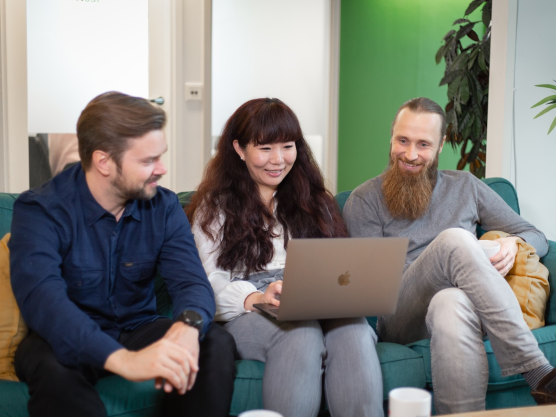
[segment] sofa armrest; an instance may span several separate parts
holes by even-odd
[[[546,325],[552,324],[556,324],[556,295],[555,297],[556,289],[556,242],[549,240],[549,251],[545,257],[541,258],[541,262],[546,266],[549,271],[549,275],[550,293],[545,314]]]

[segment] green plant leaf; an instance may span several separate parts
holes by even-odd
[[[468,124],[470,121],[472,122],[473,115],[469,112],[465,114],[461,120],[460,127],[460,129],[464,129]]]
[[[476,9],[483,3],[487,0],[473,0],[466,10],[464,14],[466,16],[467,16],[473,12]]]
[[[467,77],[463,77],[459,89],[459,93],[460,99],[463,104],[465,104],[468,102],[470,95],[469,84],[468,79]]]
[[[457,70],[464,69],[467,63],[468,58],[468,54],[464,53],[461,53],[455,58],[450,67],[451,72],[452,71]]]
[[[480,49],[476,48],[469,54],[469,58],[467,68],[469,70],[471,70],[472,67],[479,52],[479,50]]]
[[[478,61],[479,67],[480,67],[482,71],[487,71],[486,65],[484,57],[484,54],[481,52],[479,52]]]
[[[555,117],[551,125],[547,134],[547,135],[551,133],[551,132],[556,126],[556,117]]]
[[[551,95],[553,96],[549,96],[543,99],[531,107],[531,108],[535,108],[536,107],[552,100],[556,100],[556,95]]]
[[[454,26],[458,24],[466,23],[470,23],[470,20],[465,18],[461,18],[454,21],[453,26]]]
[[[443,39],[445,42],[450,38],[456,33],[456,31],[452,29],[453,30],[451,30],[445,35]]]
[[[482,13],[482,21],[486,28],[487,27],[488,28],[490,24],[491,20],[491,7],[492,3],[487,2],[483,8]]]
[[[475,170],[475,176],[480,179],[481,179],[485,177],[485,168],[484,164],[481,163],[481,166]]]
[[[460,27],[460,28],[455,36],[455,39],[458,40],[463,38],[464,37],[473,30],[474,26],[474,23],[470,23],[468,24]]]
[[[437,53],[435,58],[436,60],[436,64],[439,64],[444,56],[445,59],[445,57],[447,52],[448,52],[452,45],[450,44],[453,42],[449,41],[451,42],[446,42],[444,46],[443,44],[439,49]]]
[[[454,104],[456,115],[461,115],[462,111],[460,102],[458,101],[460,100],[454,100]]]
[[[461,77],[456,77],[450,84],[449,82],[448,90],[447,95],[448,93],[448,99],[450,99],[456,95],[461,82]]]
[[[460,72],[461,71],[452,71],[448,73],[442,78],[442,79],[439,85],[440,86],[447,84],[448,84],[454,80],[455,78],[459,76]]]
[[[536,87],[540,87],[553,89],[556,90],[556,85],[546,84],[542,84],[538,85],[535,85]]]
[[[549,111],[555,108],[556,108],[556,104],[553,104],[547,107],[534,117],[534,119],[535,119],[543,115]]]

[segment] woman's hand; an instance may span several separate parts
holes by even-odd
[[[275,281],[269,285],[264,293],[258,292],[251,293],[244,301],[244,306],[245,310],[253,311],[253,304],[264,304],[262,303],[270,304],[276,306],[280,305],[279,297],[282,291],[282,281]]]

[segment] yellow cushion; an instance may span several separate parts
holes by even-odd
[[[28,329],[22,317],[14,296],[11,285],[10,276],[9,250],[7,246],[10,236],[10,232],[4,236],[0,242],[0,379],[18,381],[14,368],[14,358],[15,352],[19,344],[27,334]]]
[[[518,251],[514,264],[512,268],[505,277],[513,291],[520,305],[524,318],[530,329],[538,328],[545,325],[544,315],[549,294],[548,269],[541,263],[534,247],[519,238],[517,241]],[[506,233],[497,231],[491,231],[482,236],[480,240],[494,240],[500,238],[510,236]]]

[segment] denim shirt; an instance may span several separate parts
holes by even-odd
[[[67,365],[87,364],[102,368],[108,356],[122,347],[117,340],[122,331],[131,330],[158,319],[153,281],[159,268],[174,304],[174,317],[185,310],[194,310],[203,316],[206,329],[212,320],[215,310],[214,295],[199,258],[188,221],[175,193],[160,187],[151,201],[132,200],[128,202],[119,221],[96,202],[89,189],[81,165],[77,164],[38,188],[23,193],[14,204],[11,239],[9,243],[12,287],[23,316],[28,325],[50,344],[60,362]]]

